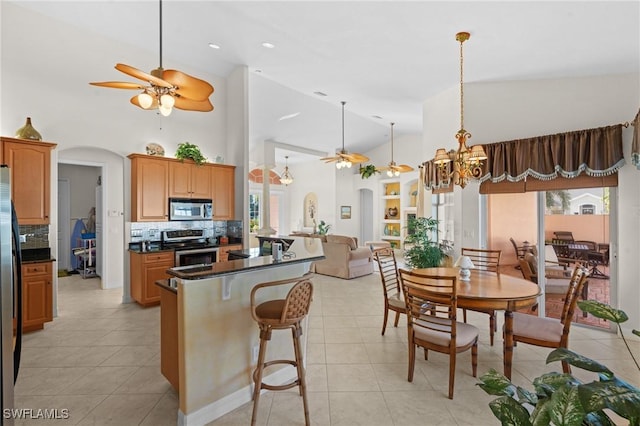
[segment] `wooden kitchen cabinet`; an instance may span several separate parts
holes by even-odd
[[[23,331],[27,332],[42,329],[45,323],[53,320],[53,290],[52,286],[53,278],[53,261],[47,262],[30,263],[22,265],[22,281]]]
[[[163,251],[165,252],[142,253],[130,252],[130,275],[131,295],[135,301],[144,306],[156,305],[160,303],[160,288],[154,284],[156,281],[170,278],[166,271],[174,266],[174,251]]]
[[[234,176],[235,170],[235,166],[219,165],[212,166],[213,209],[214,213],[213,220],[233,220],[235,217],[234,209],[235,197],[235,181]]]
[[[50,223],[51,151],[57,144],[36,141],[2,137],[2,162],[9,166],[11,175],[11,194],[20,225],[45,225]]]
[[[171,161],[169,164],[169,196],[179,198],[212,199],[211,167],[205,164],[199,165],[191,161],[179,162],[181,161]]]
[[[235,245],[221,246],[218,250],[218,257],[217,261],[220,262],[224,262],[228,261],[228,252],[231,250],[242,250],[242,245],[238,244],[239,245]]]
[[[169,163],[166,159],[137,154],[132,154],[127,157],[131,159],[131,222],[159,221],[168,221],[168,202],[169,192],[168,187]]]

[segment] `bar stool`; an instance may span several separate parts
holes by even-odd
[[[309,413],[306,392],[305,372],[302,363],[302,357],[299,338],[302,334],[301,322],[308,314],[312,296],[313,288],[310,278],[313,274],[310,273],[300,277],[257,284],[251,291],[251,313],[253,318],[257,323],[260,329],[260,343],[257,367],[253,374],[254,387],[253,398],[254,403],[251,424],[255,426],[261,389],[274,390],[284,390],[299,386],[304,408],[305,424],[310,426]],[[274,360],[265,362],[267,343],[271,338],[271,330],[277,330],[290,328],[292,332],[295,360]],[[297,379],[292,382],[281,385],[270,385],[262,382],[264,368],[275,364],[287,364],[295,366],[297,370]],[[272,287],[294,283],[285,299],[268,300],[256,306],[255,297],[258,290],[268,287]]]

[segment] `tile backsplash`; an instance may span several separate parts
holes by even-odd
[[[223,236],[227,235],[242,238],[242,221],[172,221],[168,222],[131,222],[130,242],[138,242],[147,240],[152,241],[161,241],[161,232],[165,230],[194,229],[204,229],[206,238]]]
[[[49,231],[49,225],[19,225],[19,232],[22,239],[26,240],[20,244],[21,249],[45,248],[49,248],[49,241],[48,237]]]

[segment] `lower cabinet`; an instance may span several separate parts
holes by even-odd
[[[22,265],[22,281],[23,331],[26,332],[43,329],[45,322],[49,322],[53,320],[53,281],[52,268],[53,261],[48,262],[30,263]]]
[[[143,306],[156,305],[160,303],[160,288],[154,284],[156,281],[169,278],[166,270],[174,267],[174,251],[166,251],[168,252],[148,253],[142,253],[130,252],[130,267],[131,295],[136,302]]]
[[[219,248],[218,251],[218,257],[217,261],[220,262],[224,262],[228,261],[228,252],[231,250],[242,250],[242,245],[227,245],[229,246],[224,246]]]

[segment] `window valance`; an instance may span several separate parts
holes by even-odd
[[[594,178],[615,174],[624,163],[622,144],[622,124],[610,126],[517,140],[483,145],[488,157],[483,167],[482,181],[500,182],[504,180],[516,182],[532,177],[541,180],[551,180],[559,177],[574,178],[583,173]]]

